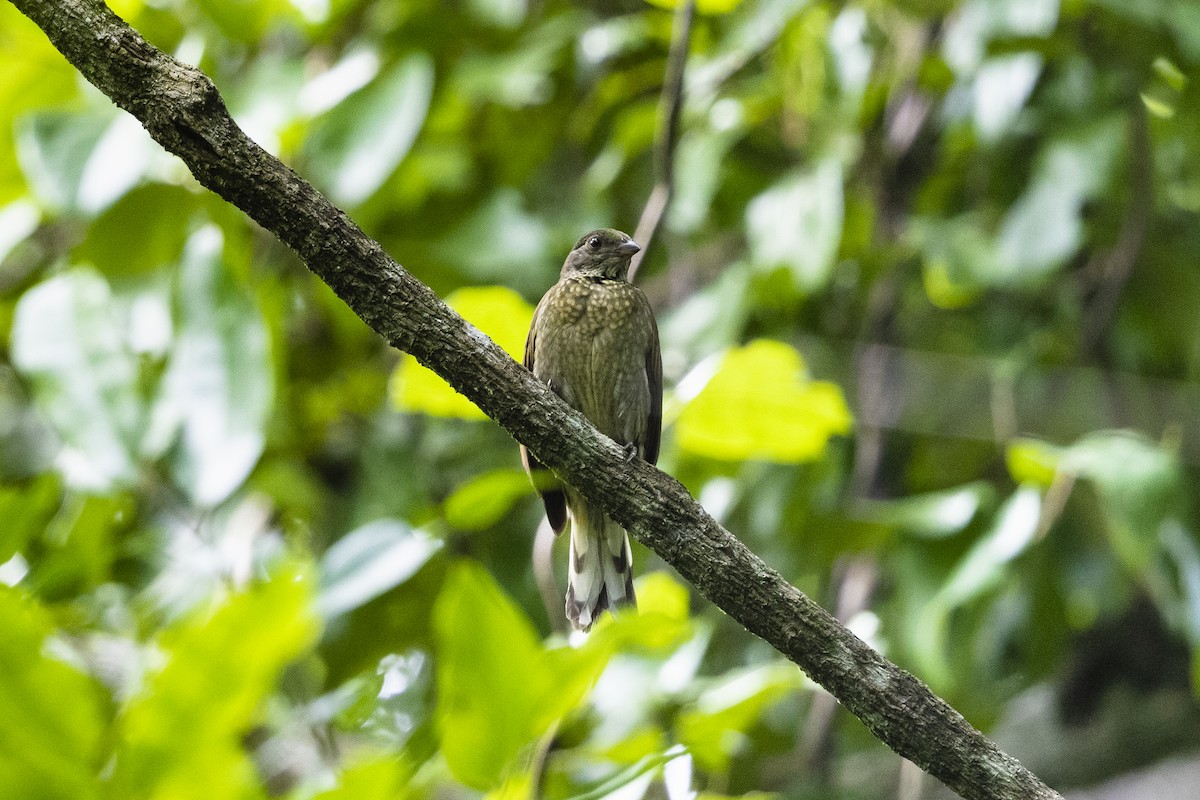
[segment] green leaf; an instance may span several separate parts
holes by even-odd
[[[413,53],[401,60],[369,84],[338,105],[318,123],[307,144],[309,169],[315,181],[327,188],[335,201],[344,205],[357,205],[372,196],[392,174],[408,152],[424,122],[432,94],[434,72],[433,61],[423,53]]]
[[[441,240],[436,251],[442,259],[460,269],[479,282],[496,282],[517,290],[533,292],[543,289],[544,272],[530,267],[550,262],[549,239],[545,222],[524,208],[524,200],[519,192],[510,188],[501,188]]]
[[[27,485],[19,487],[0,487],[0,519],[6,521],[0,527],[0,564],[6,563],[14,554],[22,551],[26,544],[42,531],[62,502],[62,486],[56,475],[49,473],[38,476]]]
[[[358,607],[412,577],[441,547],[441,542],[396,520],[386,519],[369,523],[342,537],[325,553],[320,565],[321,589],[316,606],[326,618],[332,618]]]
[[[727,460],[760,459],[788,463],[811,461],[821,457],[830,436],[848,433],[853,421],[840,388],[836,384],[809,379],[801,355],[789,345],[777,341],[756,340],[746,346],[727,351],[714,374],[694,398],[686,403],[677,422],[676,437],[680,447],[698,455]]]
[[[146,275],[176,262],[187,238],[188,221],[195,204],[195,195],[181,187],[161,184],[152,184],[131,191],[102,214],[88,229],[87,237],[75,254],[80,260],[90,262],[110,278]]]
[[[532,626],[479,565],[461,561],[452,568],[433,612],[437,643],[438,723],[443,756],[455,777],[469,786],[482,790],[498,786],[521,751],[585,698],[608,658],[606,647],[544,649],[538,640]]]
[[[19,119],[17,131],[17,156],[28,183],[43,203],[55,209],[75,209],[79,204],[80,189],[88,160],[112,118],[112,112],[106,111],[87,114],[75,112],[48,111],[33,114]]]
[[[1049,488],[1058,472],[1062,454],[1061,449],[1047,443],[1027,438],[1016,438],[1007,445],[1005,457],[1008,470],[1013,479],[1020,483],[1039,486],[1044,489]]]
[[[746,210],[746,226],[753,263],[765,273],[782,266],[788,268],[801,291],[811,292],[823,287],[831,274],[841,237],[844,212],[842,167],[836,160],[826,159],[808,171],[792,175],[752,200]]]
[[[101,491],[134,478],[134,447],[141,435],[144,415],[142,403],[137,392],[138,364],[123,338],[124,331],[116,314],[108,284],[93,270],[81,268],[69,270],[32,288],[23,295],[17,305],[12,332],[12,355],[14,363],[32,383],[37,403],[63,442],[58,462],[68,482],[74,486]]]
[[[708,770],[721,773],[728,769],[731,758],[748,744],[747,733],[769,707],[804,685],[804,677],[793,664],[774,663],[744,670],[725,675],[699,696],[694,707],[683,711],[676,722],[677,739],[686,746],[699,765]]]
[[[480,531],[495,525],[508,513],[516,502],[530,493],[532,488],[529,478],[523,471],[515,469],[497,469],[475,477],[454,491],[446,501],[444,511],[447,522],[455,528],[466,531]]]
[[[1063,470],[1089,480],[1099,489],[1111,539],[1120,559],[1137,574],[1144,575],[1160,551],[1160,527],[1164,520],[1181,512],[1181,474],[1178,458],[1140,435],[1122,431],[1107,431],[1088,435],[1065,450],[1060,463]]]
[[[883,501],[861,500],[864,512],[871,520],[898,527],[908,533],[922,538],[933,539],[945,538],[961,532],[977,517],[981,509],[994,507],[995,492],[990,483],[979,481],[946,491],[922,494],[895,500]]]
[[[997,264],[1001,280],[1018,281],[1037,280],[1060,266],[1078,250],[1084,235],[1082,212],[1085,202],[1103,191],[1123,143],[1125,124],[1123,119],[1107,119],[1080,135],[1055,141],[1040,155],[1032,178],[1024,193],[1010,209],[997,234]]]
[[[710,14],[715,15],[728,13],[734,10],[741,4],[742,0],[696,0],[696,11],[702,14]],[[646,0],[649,4],[666,9],[675,9],[682,0]]]
[[[972,546],[941,589],[934,602],[947,609],[957,608],[997,584],[1006,565],[1026,550],[1033,541],[1041,509],[1041,494],[1036,488],[1027,486],[1017,490],[1002,506],[993,528]]]
[[[997,586],[1005,575],[1009,564],[1033,543],[1042,506],[1041,492],[1035,487],[1023,485],[1002,506],[991,529],[974,543],[921,613],[917,627],[920,639],[914,643],[914,653],[922,662],[923,673],[932,685],[948,687],[954,677],[946,652],[946,644],[952,612]]]
[[[233,278],[222,256],[222,236],[216,227],[206,227],[188,241],[175,294],[178,322],[177,334],[153,410],[152,425],[143,445],[147,454],[158,455],[167,452],[174,481],[200,506],[214,506],[229,497],[244,481],[257,462],[264,448],[266,427],[274,396],[274,373],[267,330],[257,306]]]
[[[689,616],[690,595],[687,588],[665,572],[657,571],[639,577],[636,584],[637,613],[624,613],[603,617],[589,640],[589,644],[610,649],[614,652],[664,653],[680,646],[693,635],[694,629]]]
[[[0,585],[0,674],[0,785],[0,792],[9,797],[84,800],[101,796],[98,774],[104,759],[105,712],[100,690],[89,678],[48,654],[47,641],[53,629],[49,614],[18,589]]]
[[[283,668],[312,644],[318,630],[311,606],[311,579],[302,568],[290,565],[277,569],[271,579],[255,585],[163,631],[157,641],[162,666],[146,679],[144,687],[130,700],[121,717],[112,780],[113,797],[229,798],[261,796],[257,776],[241,740],[260,717],[262,704],[274,689]]]
[[[525,339],[532,320],[533,308],[516,292],[501,286],[469,287],[458,290],[446,298],[447,304],[486,334],[515,359],[522,359]],[[400,410],[428,414],[432,416],[482,420],[487,418],[472,402],[456,392],[437,375],[406,354],[401,360],[392,376],[390,395],[393,405]]]
[[[311,800],[401,800],[415,795],[411,790],[412,770],[404,761],[395,758],[377,757],[369,760],[360,760],[347,766],[336,778],[336,787],[316,794]]]

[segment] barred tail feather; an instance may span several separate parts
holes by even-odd
[[[566,597],[566,615],[577,630],[588,631],[603,611],[636,604],[632,582],[632,559],[628,536],[622,528],[604,515],[582,503],[572,504],[568,585]],[[582,505],[579,514],[574,509]]]

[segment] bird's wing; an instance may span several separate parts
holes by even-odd
[[[525,446],[521,444],[520,449],[523,464],[526,470],[542,498],[548,520],[555,533],[561,533],[566,523],[566,505],[565,496],[561,486],[548,471],[528,450]],[[537,319],[541,309],[540,303],[528,333],[525,347],[524,364],[531,372],[535,372]]]
[[[657,326],[650,312],[651,339],[645,358],[647,381],[650,393],[650,403],[645,436],[642,449],[644,459],[651,464],[655,464],[659,455],[662,418],[662,375],[661,352]]]

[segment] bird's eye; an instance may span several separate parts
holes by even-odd
[[[589,247],[594,250],[598,250],[601,245],[601,241],[599,237],[592,237],[588,243]]]

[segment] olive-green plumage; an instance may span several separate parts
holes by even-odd
[[[641,292],[626,281],[632,256],[640,249],[625,233],[603,228],[583,236],[566,258],[558,283],[549,289],[536,309],[526,345],[525,365],[570,405],[584,414],[600,431],[628,449],[631,457],[657,462],[661,424],[661,361],[657,328],[649,303]],[[538,480],[549,521],[557,534],[563,530],[569,513],[572,526],[566,614],[576,628],[587,631],[603,609],[634,603],[631,555],[626,533],[569,486]],[[522,447],[522,456],[530,475],[544,468]]]

